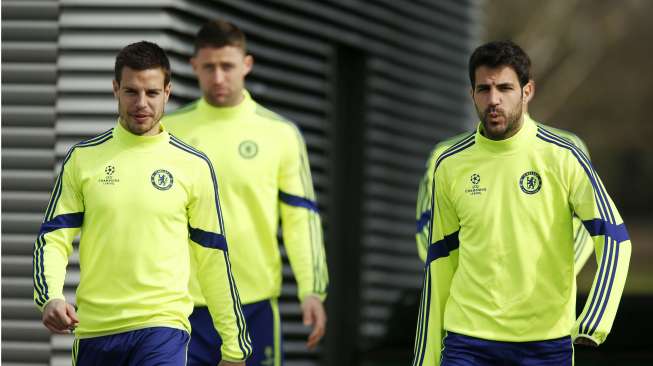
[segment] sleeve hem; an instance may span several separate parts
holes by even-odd
[[[303,292],[298,295],[298,296],[300,303],[303,303],[306,298],[310,296],[312,296],[319,299],[321,301],[320,302],[324,303],[325,299],[326,299],[327,295],[326,293],[319,293],[307,292]]]
[[[39,306],[37,303],[36,305],[40,312],[42,313],[47,305],[52,301],[55,300],[63,300],[65,303],[66,301],[64,296],[55,296],[57,297],[52,297],[45,302],[42,306]]]

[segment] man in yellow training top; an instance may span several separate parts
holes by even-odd
[[[215,166],[224,204],[223,210],[234,274],[243,303],[243,308],[253,342],[253,354],[247,365],[280,365],[282,360],[280,323],[277,299],[281,294],[282,266],[277,237],[280,219],[284,244],[297,282],[304,323],[313,327],[306,344],[310,348],[315,347],[325,332],[326,318],[323,302],[326,296],[328,277],[320,219],[314,193],[305,143],[297,127],[289,121],[255,102],[244,88],[244,79],[253,67],[253,57],[247,53],[245,36],[234,24],[220,20],[206,23],[197,34],[191,63],[203,94],[201,98],[166,117],[164,122],[171,132],[183,140],[205,152]],[[215,365],[221,357],[216,346],[221,342],[222,334],[216,334],[205,306],[206,302],[195,282],[203,277],[200,272],[190,284],[196,307],[190,319],[193,328],[189,352],[189,365]]]
[[[244,365],[244,361],[251,353],[251,346],[227,252],[215,173],[208,158],[202,153],[168,134],[159,122],[170,93],[170,68],[167,56],[156,44],[143,41],[124,47],[116,57],[113,90],[118,103],[119,119],[115,127],[98,136],[74,145],[66,156],[34,248],[34,301],[43,312],[43,324],[54,333],[70,333],[74,328],[73,365],[158,365],[185,366],[190,329],[188,318],[193,307],[188,288],[191,259],[196,263],[196,271],[201,274],[199,283],[205,296],[214,320],[210,326],[218,328],[225,341],[222,347],[223,365]],[[65,300],[62,292],[68,259],[73,250],[72,240],[81,231],[79,249],[80,279],[76,295],[78,311]]]
[[[415,343],[413,365],[573,365],[572,343],[597,346],[605,340],[612,326],[626,278],[631,250],[628,234],[621,218],[586,154],[568,138],[545,126],[538,124],[524,113],[533,91],[530,70],[530,59],[520,47],[509,41],[489,42],[477,48],[469,59],[469,73],[472,97],[480,120],[476,131],[459,136],[433,159],[428,242],[423,290]],[[599,267],[586,304],[579,318],[575,317],[574,235],[573,216],[578,217],[593,240]]]

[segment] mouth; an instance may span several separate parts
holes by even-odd
[[[224,96],[228,95],[228,90],[224,89],[214,89],[213,92],[214,95],[219,96]]]
[[[494,109],[486,111],[486,119],[493,122],[499,122],[497,121],[501,118],[504,118],[504,115],[502,111]]]
[[[141,113],[137,113],[135,114],[131,114],[132,119],[136,122],[139,123],[144,123],[148,121],[151,117],[151,115],[149,114]]]

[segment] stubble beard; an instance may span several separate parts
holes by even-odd
[[[204,94],[204,99],[212,106],[221,108],[228,107],[232,106],[232,99],[233,99],[231,95],[228,95],[224,97],[218,97],[213,94],[210,90],[205,93]]]
[[[242,98],[244,87],[234,90],[229,94],[223,97],[219,98],[215,96],[210,89],[202,93],[205,100],[212,106],[221,108],[228,107],[233,107],[239,105],[243,98]]]
[[[481,112],[476,107],[477,114],[482,123],[485,136],[493,140],[502,140],[514,135],[514,131],[518,126],[519,121],[522,117],[523,107],[521,102],[518,106],[511,111],[502,110],[501,113],[506,121],[504,129],[494,129],[490,128],[489,119],[489,114],[495,109],[490,107],[485,109],[485,111]]]
[[[132,120],[132,119],[127,110],[124,111],[124,115],[120,114],[120,119],[124,121],[126,126],[123,126],[130,132],[135,135],[143,136],[149,132],[153,129],[160,129],[159,123],[163,116],[165,112],[165,107],[160,111],[156,111],[152,117],[153,121],[150,125],[145,126],[147,129],[138,128],[143,126]],[[122,110],[122,108],[119,101],[119,110]]]

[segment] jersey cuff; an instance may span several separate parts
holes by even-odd
[[[62,300],[65,302],[67,301],[63,295],[62,296],[58,297],[60,296],[51,297],[41,306],[37,304],[36,305],[40,312],[43,312],[45,308],[51,301],[56,300]]]
[[[303,303],[306,298],[310,296],[314,297],[320,300],[323,304],[327,296],[327,294],[325,293],[320,294],[307,292],[307,293],[300,294],[298,297],[301,304],[302,303]]]

